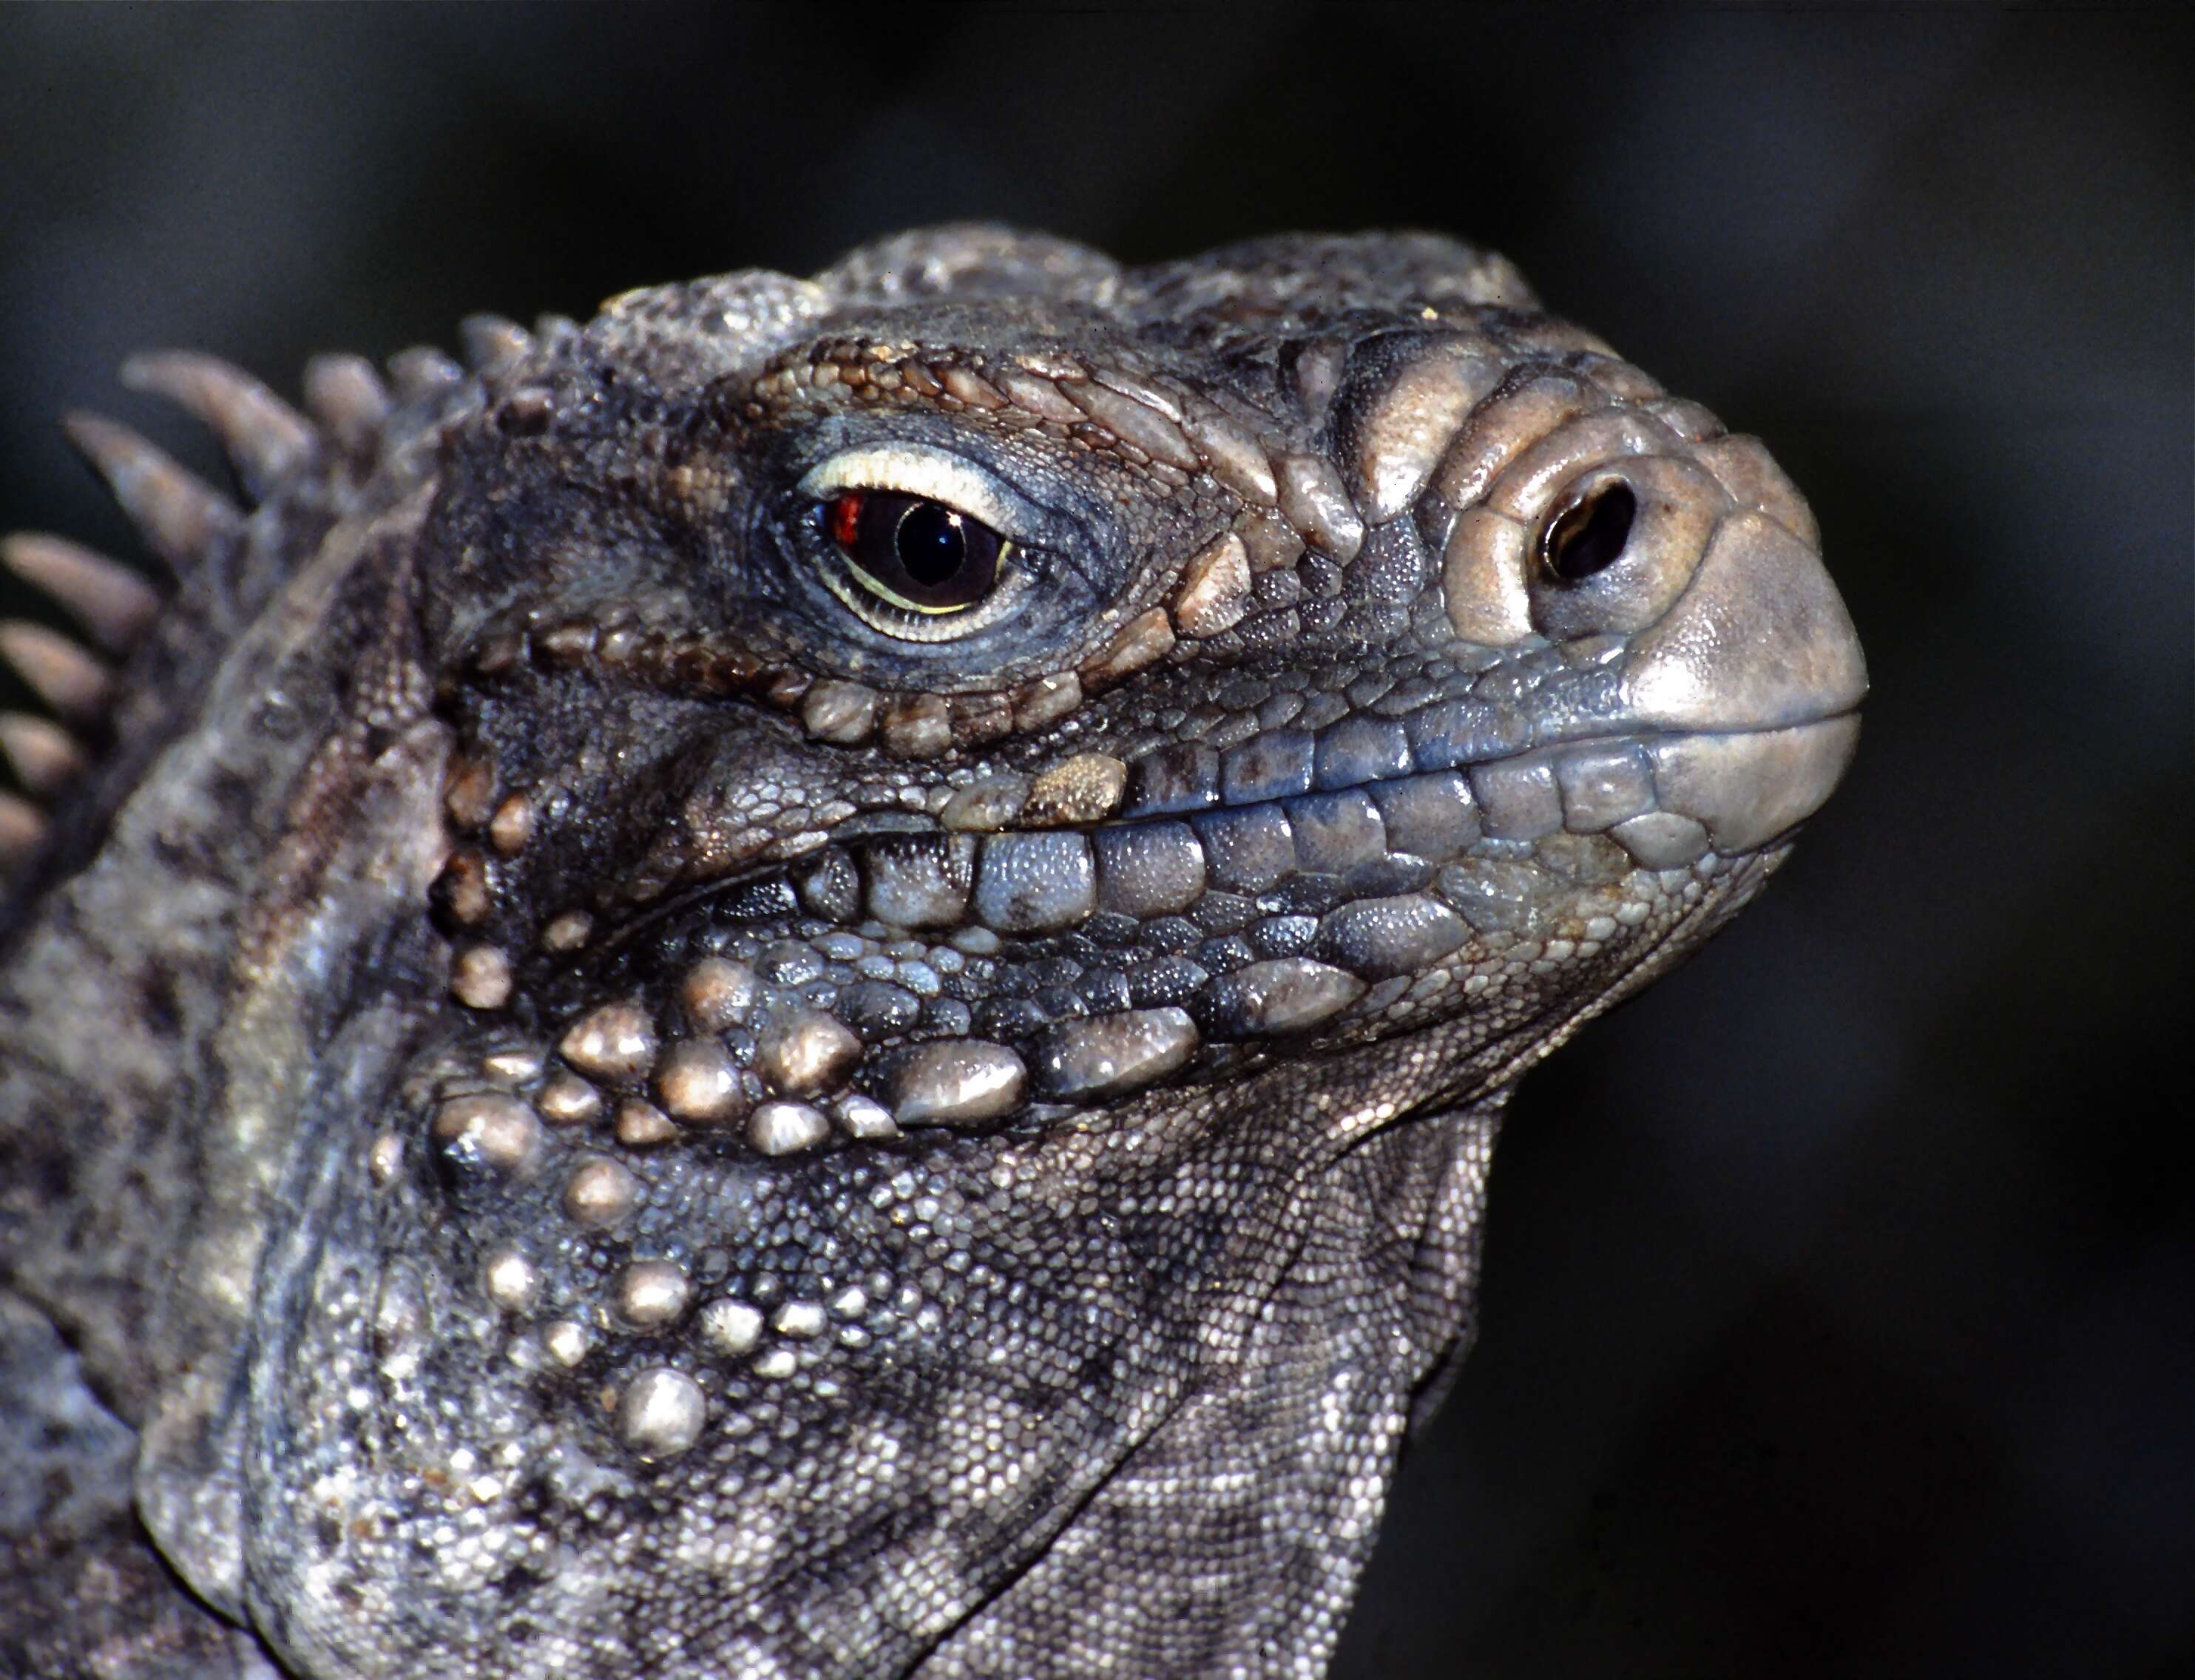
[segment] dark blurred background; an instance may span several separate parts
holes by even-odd
[[[1526,1081],[1495,1171],[1479,1350],[1405,1470],[1338,1671],[1367,1676],[2152,1675],[2195,1669],[2195,1150],[2190,1149],[2191,367],[2190,35],[2186,14],[1492,11],[1268,7],[1219,13],[1169,9],[0,9],[0,523],[130,544],[49,423],[64,406],[98,405],[205,461],[181,427],[111,384],[119,358],[144,345],[214,348],[288,390],[309,352],[448,342],[465,311],[579,313],[630,285],[756,264],[804,272],[865,236],[927,220],[981,215],[1044,227],[1147,260],[1272,228],[1421,224],[1506,250],[1554,305],[1773,448],[1814,501],[1877,684],[1856,770],[1766,899],[1706,953]]]

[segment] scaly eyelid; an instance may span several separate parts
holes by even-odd
[[[1030,540],[1029,521],[990,474],[961,457],[933,447],[895,441],[844,451],[817,464],[800,480],[800,493],[820,501],[842,492],[891,492],[935,501],[982,524],[1010,541],[1024,544]]]

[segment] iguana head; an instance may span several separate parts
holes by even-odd
[[[1763,451],[1540,308],[1501,259],[1428,236],[1279,239],[1138,270],[1063,242],[961,227],[884,241],[808,282],[758,272],[625,295],[588,325],[474,323],[472,367],[400,360],[394,403],[357,363],[320,365],[317,413],[250,517],[216,521],[166,663],[184,671],[80,801],[101,845],[55,857],[14,938],[14,1043],[68,1043],[34,984],[87,922],[199,960],[164,1088],[106,1082],[54,1048],[41,1103],[77,1087],[175,1135],[203,1184],[132,1321],[147,1522],[187,1579],[308,1674],[959,1673],[1210,1671],[1329,1648],[1413,1401],[1465,1334],[1490,1117],[1523,1067],[1700,941],[1755,891],[1849,758],[1864,673],[1804,503]],[[211,826],[203,922],[160,917],[160,860]]]

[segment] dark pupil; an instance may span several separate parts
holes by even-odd
[[[1624,551],[1636,512],[1636,496],[1627,485],[1616,481],[1566,509],[1549,526],[1541,549],[1547,568],[1564,581],[1578,582],[1593,576],[1616,562]]]
[[[934,612],[951,612],[972,605],[988,594],[996,580],[1002,542],[996,532],[943,504],[925,498],[885,492],[849,492],[834,498],[823,509],[826,529],[850,564],[875,587],[905,604]]]
[[[934,502],[919,501],[910,506],[898,521],[894,542],[897,558],[912,581],[930,589],[948,583],[967,558],[967,544],[962,530],[962,516]]]

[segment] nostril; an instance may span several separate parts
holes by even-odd
[[[1544,498],[1535,525],[1518,527],[1518,561],[1529,595],[1533,627],[1551,639],[1566,642],[1591,634],[1634,634],[1656,621],[1685,589],[1731,501],[1713,476],[1691,461],[1671,456],[1637,455],[1578,472]]]
[[[1637,511],[1637,498],[1630,487],[1619,479],[1596,485],[1564,507],[1545,526],[1540,544],[1541,563],[1556,578],[1566,583],[1580,583],[1606,569],[1623,555]]]

